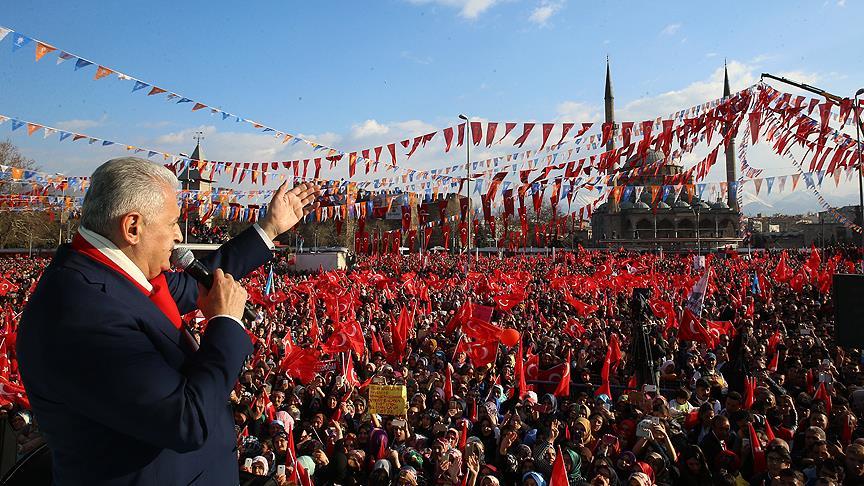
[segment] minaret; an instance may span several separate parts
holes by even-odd
[[[611,71],[609,59],[607,55],[606,64],[605,93],[604,97],[605,113],[605,123],[612,123],[612,135],[607,143],[606,150],[610,151],[615,149],[615,135],[617,131],[615,127],[614,110],[614,97],[611,78]],[[611,213],[618,213],[620,208],[618,203],[610,199],[608,202]],[[609,175],[614,174],[614,164],[610,164]],[[613,186],[616,185],[613,179]]]
[[[725,154],[726,164],[727,194],[727,204],[734,211],[739,212],[737,193],[737,182],[736,167],[737,165],[735,143],[734,137],[732,137],[727,146]],[[723,94],[724,98],[731,95],[728,71],[724,60],[724,90]],[[724,128],[724,134],[729,128],[728,126]]]
[[[614,127],[614,98],[611,77],[611,70],[608,56],[607,55],[606,66],[605,91],[604,101],[605,109],[605,123],[613,123],[613,133],[615,132]],[[612,136],[607,144],[607,150],[611,150],[615,148],[614,136]]]

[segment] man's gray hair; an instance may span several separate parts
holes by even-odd
[[[123,157],[110,160],[98,167],[93,173],[90,180],[90,186],[85,196],[82,209],[81,226],[107,237],[115,230],[114,226],[119,218],[131,212],[140,212],[146,222],[157,215],[164,203],[164,187],[177,188],[179,183],[177,178],[169,169],[145,159],[134,157]]]

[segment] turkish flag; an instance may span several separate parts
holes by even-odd
[[[570,374],[570,369],[571,353],[572,352],[568,351],[568,355],[564,370],[559,383],[554,393],[554,396],[559,397],[569,397],[570,393],[570,383],[571,379]]]
[[[466,343],[466,353],[471,360],[475,368],[484,366],[494,362],[498,351],[498,339],[484,342],[476,342]]]
[[[813,397],[813,401],[820,400],[824,402],[827,414],[831,415],[830,414],[832,407],[832,401],[831,397],[826,388],[824,382],[820,382],[819,387]]]
[[[4,277],[0,277],[0,296],[4,296],[10,293],[18,292],[19,286],[13,283]]]
[[[790,280],[794,274],[788,266],[786,260],[787,256],[785,250],[780,253],[781,255],[779,261],[775,269],[774,274],[774,280],[777,282],[786,282]]]
[[[357,321],[337,324],[333,332],[327,342],[322,346],[322,350],[327,353],[333,355],[352,350],[360,357],[365,353],[365,341],[363,337],[362,331]]]
[[[290,376],[301,379],[302,383],[308,383],[312,380],[319,370],[320,362],[320,352],[314,349],[307,349],[296,347],[285,358],[280,365],[280,369],[284,371]]]
[[[493,299],[499,309],[506,312],[523,302],[528,296],[523,292],[518,291],[502,295],[494,296]]]
[[[564,297],[566,302],[572,306],[573,306],[577,313],[580,317],[585,317],[590,314],[600,309],[595,305],[587,304],[571,296],[569,292],[565,292]]]
[[[585,329],[577,320],[573,319],[569,319],[566,325],[565,324],[564,332],[574,338],[578,338],[585,333]]]
[[[710,347],[714,348],[714,338],[701,324],[698,319],[690,310],[685,308],[683,316],[679,328],[678,335],[679,341],[695,341],[702,342]]]

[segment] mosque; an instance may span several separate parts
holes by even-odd
[[[649,150],[643,157],[633,156],[624,162],[623,167],[626,171],[645,165],[664,163],[655,174],[631,177],[627,186],[634,186],[634,190],[625,190],[619,202],[608,200],[599,206],[592,215],[591,224],[593,244],[604,247],[638,249],[691,250],[708,251],[726,248],[736,248],[739,244],[740,211],[735,184],[728,184],[727,200],[705,201],[695,195],[691,197],[680,185],[678,191],[673,190],[652,205],[651,186],[663,186],[664,177],[679,175],[684,171],[680,159],[676,160],[659,151]],[[615,124],[614,103],[610,66],[607,59],[605,87],[605,122],[611,123],[616,133],[620,127]],[[725,157],[727,182],[733,183],[737,180],[735,146],[734,140],[726,148]],[[724,96],[731,95],[728,72],[724,76]],[[610,137],[606,150],[615,149],[614,137]],[[682,184],[694,184],[692,178]]]

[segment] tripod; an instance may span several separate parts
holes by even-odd
[[[631,350],[633,369],[639,383],[657,386],[659,381],[655,367],[653,352],[650,343],[649,336],[654,327],[648,318],[650,310],[648,302],[650,292],[650,288],[634,288],[631,303],[631,312],[633,321],[631,325],[632,338]]]

